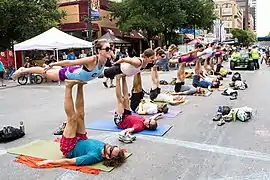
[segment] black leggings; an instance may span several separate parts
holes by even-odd
[[[259,60],[257,59],[253,59],[254,64],[255,68],[256,69],[260,69]]]
[[[117,64],[113,65],[113,66],[109,68],[104,70],[104,76],[107,78],[114,79],[115,76],[122,73],[121,69],[120,64]]]

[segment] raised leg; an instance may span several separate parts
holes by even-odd
[[[127,83],[126,78],[125,76],[122,76],[122,87],[123,99],[123,103],[124,109],[129,110],[130,110],[130,98],[129,96]]]
[[[15,73],[14,72],[12,76],[13,80],[17,80],[18,77],[23,74],[37,74],[42,75],[48,80],[60,81],[59,80],[59,72],[60,68],[55,68],[49,69],[44,75],[44,68],[40,67],[34,67],[26,68],[23,67],[19,68]]]
[[[83,120],[85,120],[84,116],[85,118],[84,105],[84,96],[83,85],[84,85],[83,83],[79,83],[77,89],[77,93],[75,105],[76,107],[77,126],[77,131],[75,131],[79,134],[84,134],[86,133],[85,126],[85,121]]]
[[[200,75],[201,71],[201,63],[199,59],[196,61],[195,70],[195,75]],[[205,61],[207,61],[206,59]]]
[[[63,137],[64,136],[67,138],[72,138],[76,136],[77,126],[77,122],[76,113],[75,113],[73,100],[72,93],[72,89],[77,82],[78,81],[66,81],[66,86],[64,102],[64,107],[67,117],[67,123],[63,133]]]
[[[142,82],[140,73],[139,73],[135,75],[134,74],[133,83],[133,93],[137,93],[142,92]]]
[[[117,100],[116,109],[117,114],[122,115],[124,112],[124,98],[121,91],[121,86],[120,79],[121,81],[121,76],[117,75],[116,78],[116,96]]]
[[[151,86],[152,90],[154,90],[159,87],[159,80],[157,68],[155,65],[154,68],[153,66],[151,70],[152,84],[152,88]]]
[[[182,63],[177,72],[177,81],[175,82],[185,82],[185,63]],[[198,59],[197,61],[199,61]]]

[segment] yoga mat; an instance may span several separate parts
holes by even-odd
[[[118,132],[122,131],[122,129],[118,129],[115,124],[113,120],[97,120],[87,125],[86,129],[96,130],[107,131]],[[145,135],[158,136],[162,136],[166,134],[172,127],[171,125],[159,125],[157,129],[155,131],[145,130],[138,133],[139,134]]]
[[[178,109],[169,109],[168,113],[167,113],[162,116],[169,118],[174,118],[181,113],[182,113],[182,110]],[[156,115],[154,114],[148,115],[150,114],[145,115],[141,115],[134,112],[132,112],[133,115],[144,116],[152,116]],[[116,112],[114,111],[116,110],[112,110],[108,112],[113,113]],[[183,103],[181,103],[182,105],[187,103],[188,102],[187,100]]]
[[[50,141],[41,140],[37,140],[28,144],[21,146],[13,148],[7,150],[8,153],[18,155],[22,155],[39,158],[43,159],[54,160],[58,160],[64,158],[61,151],[60,150],[60,144],[56,142]],[[109,172],[113,170],[115,168],[113,167],[107,167],[102,164],[102,162],[96,164],[89,166],[89,167],[101,170],[102,171]],[[126,153],[126,156],[127,158],[133,154],[130,153]]]

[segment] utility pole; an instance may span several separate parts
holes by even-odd
[[[89,41],[92,42],[92,18],[91,15],[92,17],[91,10],[92,12],[91,5],[91,0],[88,0],[88,22],[87,20],[88,26],[88,31]]]
[[[245,30],[248,30],[249,26],[248,24],[249,20],[249,11],[248,13],[249,9],[249,5],[248,0],[245,0],[245,16],[244,14],[245,18],[245,28],[244,26]]]

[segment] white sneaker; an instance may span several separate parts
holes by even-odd
[[[133,141],[137,140],[136,139],[136,136],[129,133],[128,133],[125,135]]]
[[[124,143],[132,143],[133,142],[132,139],[127,136],[124,136],[119,134],[119,136],[118,140]]]

